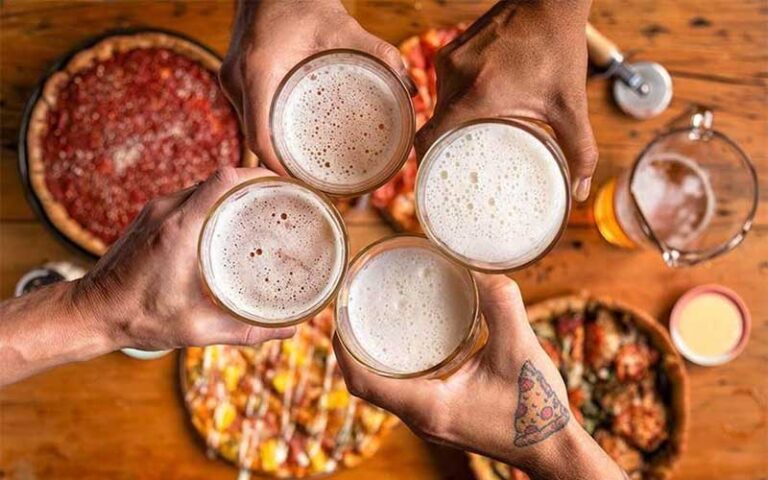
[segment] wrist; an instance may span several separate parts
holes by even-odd
[[[600,478],[608,480],[623,480],[625,476],[623,472],[580,425],[579,426],[572,418],[566,428],[554,435],[547,441],[535,446],[531,450],[520,457],[518,464],[523,469],[534,479],[566,478],[583,479]]]
[[[124,316],[119,314],[120,309],[110,303],[109,296],[90,277],[86,276],[69,284],[69,291],[67,295],[67,303],[70,314],[81,328],[89,332],[94,341],[93,343],[95,356],[108,353],[129,345],[125,333],[125,328],[121,328],[121,323]]]

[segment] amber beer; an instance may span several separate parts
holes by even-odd
[[[610,180],[602,186],[597,195],[594,207],[595,221],[602,236],[609,242],[619,247],[632,248],[649,243],[649,235],[653,235],[655,240],[676,249],[685,249],[696,242],[711,223],[714,213],[715,199],[709,175],[692,159],[673,153],[660,153],[646,158],[630,177],[630,172]]]
[[[242,320],[261,326],[276,327],[296,324],[318,313],[333,297],[346,269],[347,253],[347,235],[342,219],[328,199],[296,180],[274,177],[262,177],[241,184],[223,196],[213,208],[202,230],[199,245],[199,262],[205,286],[220,306]]]
[[[596,196],[594,206],[594,216],[597,227],[602,237],[610,243],[616,246],[626,248],[636,248],[637,244],[627,235],[621,227],[617,218],[615,204],[615,199],[617,184],[617,178],[612,178],[601,187]]]

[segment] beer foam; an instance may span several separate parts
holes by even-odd
[[[393,168],[393,161],[403,155],[402,137],[404,132],[402,104],[408,100],[404,94],[395,90],[401,86],[392,83],[397,79],[384,79],[389,73],[380,66],[366,66],[342,62],[349,54],[339,54],[337,63],[325,64],[301,73],[303,77],[287,92],[281,120],[282,138],[280,142],[287,151],[284,160],[296,176],[319,188],[323,185],[335,188],[365,188],[366,184],[376,181]]]
[[[636,170],[631,187],[642,213],[657,238],[673,248],[683,249],[696,242],[709,226],[714,216],[716,201],[709,176],[695,160],[675,153],[668,152],[655,154],[645,158]]]
[[[449,356],[465,338],[473,320],[474,291],[466,271],[434,251],[417,247],[402,247],[381,252],[370,259],[354,276],[349,287],[348,313],[351,330],[362,349],[376,361],[397,373],[412,373],[425,370],[438,364]]]
[[[444,146],[429,159],[429,169],[422,168],[418,185],[420,214],[427,218],[431,234],[460,256],[487,264],[504,264],[506,269],[522,265],[534,259],[544,251],[558,235],[567,209],[567,193],[563,175],[554,156],[541,141],[525,130],[503,123],[481,123],[463,128],[444,139]]]
[[[304,187],[275,180],[274,182],[256,183],[228,197],[218,208],[206,227],[210,234],[206,250],[211,253],[206,261],[211,276],[206,280],[216,296],[232,310],[259,321],[277,323],[304,313],[309,313],[331,294],[342,274],[345,261],[343,231],[320,198]]]

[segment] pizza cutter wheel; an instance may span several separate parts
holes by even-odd
[[[639,119],[645,119],[657,116],[667,109],[672,98],[673,90],[671,77],[666,69],[662,65],[652,62],[639,62],[632,64],[625,62],[624,56],[614,43],[594,28],[591,24],[587,24],[586,31],[590,61],[598,67],[605,69],[607,75],[613,78],[613,93],[614,99],[618,105],[626,114]]]

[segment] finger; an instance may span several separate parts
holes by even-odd
[[[256,75],[247,78],[244,87],[243,120],[247,145],[257,156],[264,165],[278,174],[284,176],[288,174],[278,158],[271,139],[270,122],[270,117],[273,99],[280,81],[287,72],[279,69],[279,73],[274,71],[260,72]]]
[[[504,275],[475,274],[480,296],[480,307],[489,328],[489,339],[485,349],[485,355],[491,355],[492,361],[509,362],[511,351],[515,344],[522,344],[532,333],[520,291],[516,283]]]
[[[134,222],[142,221],[159,222],[166,218],[168,214],[176,209],[183,204],[194,192],[198,186],[197,184],[162,197],[158,197],[147,202],[139,215]]]
[[[442,49],[443,50],[450,51],[461,45],[481,31],[489,23],[501,15],[509,15],[512,9],[509,9],[505,2],[498,2],[484,14],[478,18],[464,31]]]
[[[226,58],[219,71],[218,76],[219,82],[223,92],[235,109],[242,122],[243,116],[243,92],[241,78],[234,59]]]
[[[572,191],[575,201],[585,201],[590,194],[591,180],[597,165],[598,157],[598,151],[585,105],[584,108],[570,109],[556,113],[551,120],[551,124],[563,149],[568,162],[572,181]]]
[[[392,45],[372,35],[366,35],[363,39],[356,47],[380,59],[393,69],[396,74],[400,79],[412,97],[418,94],[418,89],[413,81],[410,77],[408,70],[398,49]]]
[[[223,167],[218,170],[197,188],[190,196],[184,207],[187,211],[202,213],[201,217],[209,210],[218,199],[231,189],[244,182],[253,179],[266,176],[274,176],[274,173],[264,168],[245,168]]]
[[[198,346],[217,344],[254,346],[269,340],[284,339],[295,335],[296,327],[268,328],[252,325],[245,322],[217,307],[211,305],[203,307],[201,311],[193,317],[186,340],[191,344]]]
[[[401,417],[408,417],[420,412],[429,411],[430,404],[434,385],[428,380],[418,378],[414,379],[397,379],[384,377],[376,374],[359,364],[344,347],[338,335],[334,335],[333,342],[334,351],[348,390],[354,395],[383,408]]]
[[[468,121],[486,116],[493,116],[486,112],[475,109],[468,105],[459,105],[457,102],[454,106],[446,107],[439,107],[432,118],[417,132],[414,144],[419,160],[423,157],[435,141],[441,136],[453,128]]]

